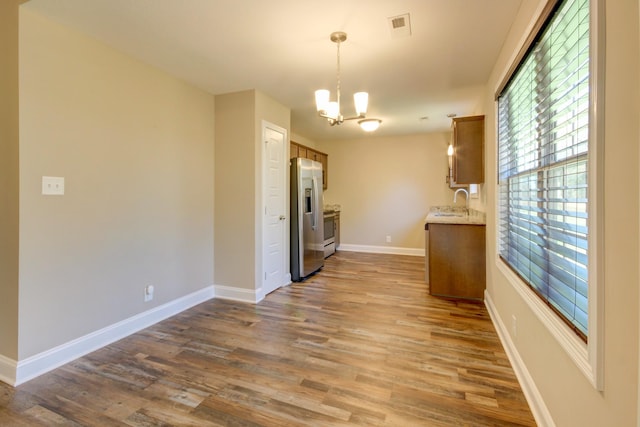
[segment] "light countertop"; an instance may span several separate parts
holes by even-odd
[[[470,209],[448,206],[433,206],[430,210],[425,219],[425,223],[453,224],[486,225],[486,217],[485,213],[474,209]]]

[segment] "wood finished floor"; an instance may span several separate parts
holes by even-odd
[[[209,301],[68,364],[16,388],[0,383],[0,426],[64,425],[73,426],[416,426],[535,426],[533,417],[483,304],[453,302],[428,296],[422,257],[340,252],[328,259],[323,270],[303,283],[297,283],[274,292],[257,305],[220,300]]]

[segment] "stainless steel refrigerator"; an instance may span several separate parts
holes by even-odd
[[[324,264],[324,235],[322,173],[322,163],[302,158],[292,158],[291,163],[291,184],[290,189],[291,217],[291,275],[293,281],[300,281],[321,268]]]

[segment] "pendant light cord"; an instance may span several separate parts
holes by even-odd
[[[337,42],[337,97],[338,113],[339,117],[341,115],[340,111],[341,111],[340,97],[341,91],[340,92],[341,87],[340,74],[340,48],[341,42],[339,39]]]

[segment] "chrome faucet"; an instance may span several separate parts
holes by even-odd
[[[455,205],[457,198],[457,194],[460,192],[464,192],[466,196],[465,207],[467,209],[468,209],[469,193],[466,189],[462,188],[460,188],[456,190],[454,194],[453,202]]]

